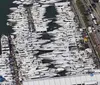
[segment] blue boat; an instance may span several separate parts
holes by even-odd
[[[0,78],[0,82],[1,82],[5,81],[5,77],[4,79],[1,75]]]

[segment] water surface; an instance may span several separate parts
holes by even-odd
[[[3,34],[7,35],[11,33],[12,32],[14,31],[10,28],[12,27],[9,27],[6,25],[7,21],[7,17],[8,19],[7,15],[12,12],[8,9],[13,6],[15,5],[11,3],[14,1],[12,0],[0,0],[0,36]]]

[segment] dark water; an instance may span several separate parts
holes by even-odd
[[[58,15],[58,13],[55,7],[56,6],[48,6],[47,8],[46,6],[46,11],[44,15],[44,18],[56,18],[56,15]]]
[[[44,14],[44,18],[48,19],[49,21],[49,19],[52,20],[52,21],[47,24],[48,28],[47,27],[47,31],[52,31],[59,28],[60,27],[62,27],[56,23],[55,24],[56,19],[56,15],[58,15],[59,14],[55,6],[49,6],[47,7],[46,8],[46,12]]]
[[[13,32],[14,32],[12,29],[12,27],[6,25],[7,21],[7,17],[8,19],[7,15],[12,12],[8,9],[11,7],[17,6],[16,5],[11,3],[15,0],[0,0],[0,39],[3,34],[5,35],[9,35]],[[0,55],[1,53],[1,41],[0,43]]]
[[[12,12],[8,9],[12,6],[14,6],[14,4],[12,4],[13,0],[0,0],[0,36],[3,34],[8,35],[14,31],[10,28],[12,27],[9,27],[6,25],[7,21],[7,16],[6,15]]]

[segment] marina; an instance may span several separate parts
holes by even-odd
[[[79,28],[78,24],[75,20],[75,15],[70,5],[70,1],[58,0],[38,0],[40,1],[32,0],[17,0],[19,1],[14,1],[12,2],[18,5],[17,7],[12,7],[9,9],[13,12],[7,15],[9,19],[7,21],[7,25],[13,27],[11,28],[15,31],[8,36],[2,35],[1,40],[1,50],[0,61],[4,61],[0,63],[0,74],[4,80],[1,84],[2,85],[46,85],[44,84],[34,84],[37,83],[35,80],[39,80],[47,78],[48,79],[56,78],[60,78],[65,77],[66,81],[70,78],[66,78],[69,77],[74,80],[75,80],[75,76],[76,77],[77,84],[73,80],[72,84],[68,81],[69,83],[66,85],[76,85],[83,84],[86,80],[81,80],[78,82],[79,77],[83,78],[84,74],[88,78],[87,81],[91,81],[90,75],[94,74],[99,74],[99,70],[94,62],[92,55],[92,50],[87,44],[88,40],[86,36],[85,39],[82,34],[84,29],[85,28]],[[98,79],[98,75],[96,80],[93,76],[93,80],[99,81]],[[62,84],[60,85],[64,85],[66,84]],[[45,82],[47,82],[46,79]],[[35,83],[32,82],[35,81]],[[84,49],[83,47],[84,44]],[[56,84],[51,84],[54,85]]]
[[[46,15],[46,11],[45,11],[48,6],[45,4],[44,3],[43,7],[38,5],[34,6],[31,6],[30,8],[32,15],[30,16],[32,16],[34,20],[34,24],[36,32],[32,31],[28,31],[27,15],[28,17],[28,15],[25,8],[21,5],[19,5],[20,10],[23,10],[20,12],[24,13],[24,16],[17,17],[21,19],[20,22],[17,23],[16,28],[15,27],[13,28],[17,30],[14,34],[16,33],[16,39],[13,40],[14,45],[15,43],[17,54],[14,55],[17,56],[17,62],[21,62],[18,64],[21,66],[19,76],[21,73],[21,76],[23,79],[24,80],[42,77],[48,77],[59,76],[63,75],[61,74],[60,73],[65,70],[64,76],[70,75],[83,74],[87,73],[89,71],[87,70],[93,69],[95,68],[95,64],[93,62],[91,57],[89,57],[85,51],[78,51],[77,46],[77,42],[83,37],[79,34],[81,33],[77,33],[77,29],[78,27],[77,23],[74,22],[74,13],[71,11],[70,2],[60,2],[56,3],[55,3],[53,7],[50,2],[50,8],[55,9],[55,13],[57,13],[57,16],[56,14],[52,14],[52,16],[56,16],[56,21],[51,22],[54,17],[46,18],[48,19],[45,22],[46,17],[44,18],[45,13]],[[44,34],[45,31],[49,36],[53,35],[55,37],[50,39],[55,41],[47,44],[42,44],[51,40],[47,39],[41,39],[40,37]],[[49,26],[48,24],[50,23],[50,22],[55,24],[55,28],[51,27],[52,25]],[[51,64],[55,65],[54,66],[54,68],[48,68],[47,66]],[[47,59],[51,62],[43,63],[41,62],[45,60]],[[50,30],[40,30],[43,32],[38,32],[37,29],[48,29]],[[48,56],[50,55],[54,55],[50,57],[48,57]],[[40,10],[42,10],[42,11],[40,14]],[[79,60],[83,61],[81,62],[81,64]],[[57,69],[62,69],[61,71]],[[17,11],[16,9],[15,13]],[[59,27],[57,26],[58,24],[59,26]],[[49,17],[49,15],[47,16]],[[25,16],[26,18],[24,18]],[[17,18],[16,20],[18,20]],[[22,20],[22,24],[21,22]],[[42,26],[39,26],[40,25]],[[47,26],[48,25],[48,28]],[[19,28],[21,29],[18,29]],[[58,29],[55,29],[56,28]]]

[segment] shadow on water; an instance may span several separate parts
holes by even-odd
[[[57,73],[59,78],[60,75],[61,76],[66,76],[66,70],[62,70],[64,71],[61,71]]]
[[[61,0],[58,2],[64,2],[69,1],[71,0]]]
[[[52,38],[54,38],[54,36],[47,33],[44,33],[40,35],[42,36],[36,39],[41,39],[45,40],[49,39],[50,40]]]
[[[55,65],[53,64],[51,64],[46,67],[50,68],[55,68]]]
[[[52,40],[48,41],[44,43],[41,44],[41,46],[48,44],[55,41],[56,40]]]
[[[47,53],[54,51],[52,50],[37,50],[35,51],[40,51],[34,55],[36,55],[36,56]]]
[[[61,26],[56,23],[53,21],[50,22],[46,25],[50,27],[47,28],[47,31],[52,31],[57,29],[61,27]]]
[[[54,61],[55,60],[48,59],[44,59],[43,58],[42,63],[50,63]]]

